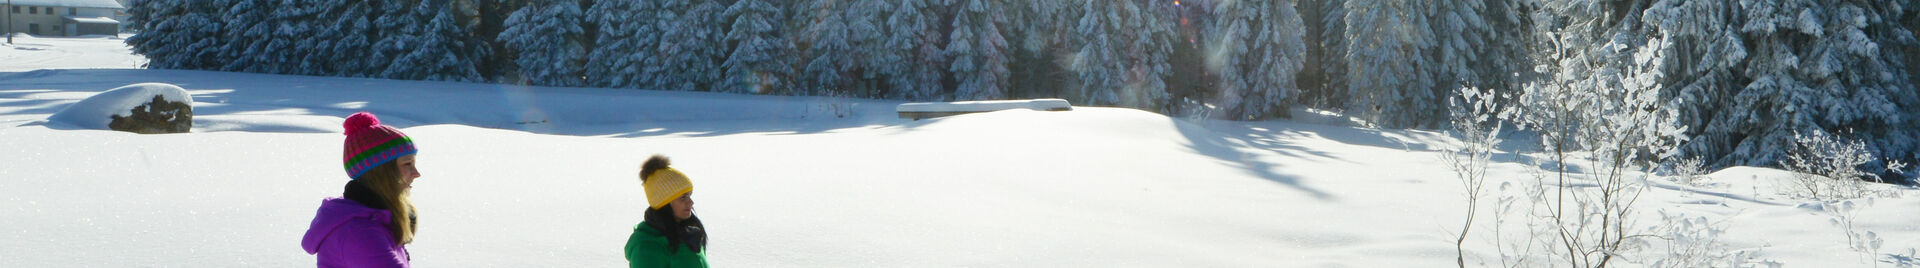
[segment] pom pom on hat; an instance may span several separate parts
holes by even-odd
[[[665,156],[655,154],[643,163],[641,171],[641,178],[643,182],[647,180],[647,177],[653,175],[656,171],[667,168],[671,165],[670,159]]]
[[[373,168],[385,164],[403,156],[416,154],[417,150],[410,138],[395,128],[385,125],[381,125],[377,117],[370,113],[364,112],[359,112],[348,117],[343,124],[345,138],[343,160],[344,166],[350,178],[356,179]]]
[[[358,112],[346,118],[343,124],[345,135],[352,136],[370,127],[381,124],[377,117],[370,113],[366,112]]]

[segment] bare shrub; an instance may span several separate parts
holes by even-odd
[[[1482,91],[1471,88],[1461,88],[1460,98],[1452,100],[1454,104],[1450,106],[1450,122],[1452,129],[1461,140],[1462,144],[1456,147],[1442,150],[1440,156],[1461,182],[1466,200],[1466,213],[1464,222],[1456,238],[1456,262],[1461,267],[1465,267],[1464,244],[1472,228],[1479,211],[1479,202],[1484,192],[1489,163],[1497,145],[1500,141],[1499,137],[1502,127],[1495,112],[1499,109],[1492,90]]]
[[[1877,193],[1864,185],[1863,182],[1879,180],[1877,175],[1861,171],[1859,167],[1874,160],[1874,156],[1866,148],[1864,143],[1859,141],[1842,141],[1835,137],[1823,134],[1804,135],[1795,133],[1796,145],[1786,160],[1779,163],[1794,173],[1788,194],[1816,200],[1831,200],[1854,199],[1873,195]]]
[[[1704,163],[1699,157],[1694,157],[1677,160],[1672,164],[1672,173],[1670,178],[1673,182],[1695,187],[1701,187],[1711,185],[1711,177],[1705,176]]]

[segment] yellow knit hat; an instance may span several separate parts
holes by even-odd
[[[651,208],[658,209],[663,207],[692,190],[693,186],[689,179],[682,173],[672,168],[664,168],[653,172],[651,176],[643,178],[643,186]]]

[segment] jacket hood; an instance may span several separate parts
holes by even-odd
[[[321,247],[321,243],[343,225],[349,222],[363,218],[369,219],[381,226],[387,226],[392,223],[391,211],[371,208],[352,200],[336,197],[324,199],[302,240],[302,245],[308,254],[316,254]]]

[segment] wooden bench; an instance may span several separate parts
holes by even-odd
[[[1012,109],[1026,109],[1040,111],[1068,111],[1072,109],[1070,103],[1062,99],[1034,99],[1030,100],[967,101],[957,102],[931,102],[907,103],[896,106],[896,110],[900,118],[917,120],[927,118],[931,118],[973,113],[987,112]]]

